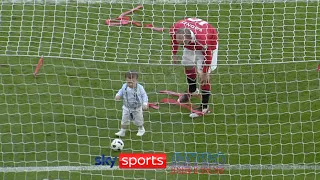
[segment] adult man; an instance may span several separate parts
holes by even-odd
[[[172,47],[173,61],[175,64],[178,58],[176,54],[179,46],[180,45],[184,46],[184,49],[182,59],[182,65],[185,66],[185,73],[187,77],[188,87],[188,92],[179,98],[178,100],[181,104],[189,101],[192,94],[197,93],[197,86],[196,81],[197,77],[197,73],[199,73],[200,77],[202,100],[200,107],[196,108],[196,110],[200,111],[204,114],[208,113],[208,105],[211,93],[211,88],[209,74],[217,68],[218,44],[218,34],[216,29],[211,25],[207,22],[197,18],[186,18],[188,19],[181,20],[175,23],[170,29],[170,33],[172,40]],[[199,115],[195,113],[191,113],[189,117],[198,117]]]

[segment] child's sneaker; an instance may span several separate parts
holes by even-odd
[[[145,131],[144,127],[139,127],[138,131],[137,136],[143,136],[145,132]]]
[[[115,133],[116,136],[120,136],[121,137],[125,136],[125,130],[121,129],[119,132]]]

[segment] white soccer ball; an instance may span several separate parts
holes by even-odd
[[[123,149],[124,145],[123,141],[120,139],[114,139],[111,144],[111,149],[115,151],[121,151]]]

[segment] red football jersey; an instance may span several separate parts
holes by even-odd
[[[177,41],[175,39],[175,33],[178,29],[183,28],[187,28],[191,30],[194,34],[195,36],[195,41],[193,42],[189,42],[191,43],[183,47],[192,50],[203,50],[203,53],[205,57],[205,61],[206,67],[205,65],[202,71],[206,73],[209,70],[212,59],[212,51],[215,50],[218,42],[218,34],[216,29],[211,25],[207,22],[197,18],[189,18],[178,21],[174,24],[173,25],[170,29],[170,33],[172,40],[172,53],[176,56],[179,45]]]

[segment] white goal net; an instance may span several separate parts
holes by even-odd
[[[158,0],[134,1],[38,0],[1,0],[0,5],[0,150],[0,179],[64,180],[79,179],[87,180],[116,179],[154,179],[158,180],[185,179],[319,179],[320,145],[320,81],[318,67],[320,56],[320,1],[260,1],[256,0],[240,1],[200,1]],[[189,118],[190,111],[176,105],[160,104],[160,109],[150,109],[144,113],[146,134],[142,137],[136,137],[137,128],[132,125],[124,138],[124,152],[151,152],[166,153],[169,162],[175,152],[223,153],[226,157],[224,174],[171,174],[169,167],[165,170],[119,170],[117,163],[113,169],[95,165],[95,157],[107,156],[119,156],[118,152],[112,152],[109,147],[120,127],[121,111],[121,103],[114,100],[115,95],[124,81],[124,73],[131,69],[140,72],[139,81],[146,89],[150,102],[158,102],[167,97],[174,97],[158,93],[163,89],[182,93],[187,90],[186,79],[182,65],[171,65],[171,41],[168,30],[173,23],[187,17],[195,17],[203,19],[216,27],[219,33],[219,45],[218,68],[211,74],[212,92],[210,103],[212,113],[198,118]],[[130,22],[124,25],[107,26],[105,20],[118,18],[121,14],[138,6],[143,5],[140,9],[126,15]],[[44,63],[36,78],[32,77],[41,55]],[[164,28],[164,32],[145,28],[146,24],[159,28]],[[195,104],[201,102],[197,99],[192,100]]]

